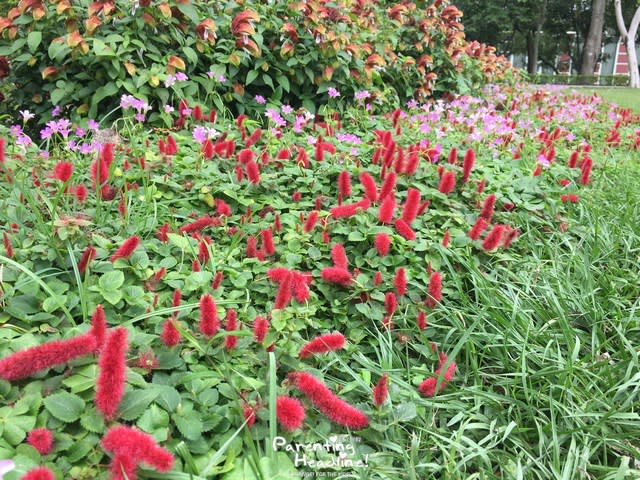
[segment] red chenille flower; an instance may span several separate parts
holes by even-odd
[[[406,239],[411,241],[416,239],[416,234],[406,222],[401,219],[395,220],[395,227],[399,234],[403,236]]]
[[[128,349],[127,335],[127,331],[124,327],[120,326],[110,333],[101,354],[98,362],[99,372],[96,384],[96,399],[95,401],[97,410],[108,420],[114,419],[124,393],[126,377],[126,357]]]
[[[276,415],[279,422],[286,431],[293,431],[301,427],[305,417],[305,411],[301,402],[294,398],[286,396],[278,396],[276,400]]]
[[[249,161],[246,166],[247,177],[250,183],[255,184],[260,183],[260,174],[258,166],[254,161]]]
[[[317,210],[313,210],[315,211],[310,212],[304,224],[303,229],[303,233],[307,233],[311,232],[314,228],[317,222],[319,216],[319,212]]]
[[[140,239],[138,236],[134,235],[123,242],[122,244],[110,258],[111,262],[115,262],[117,259],[124,258],[128,258],[136,249],[140,243]]]
[[[407,290],[407,283],[406,272],[403,267],[399,267],[396,272],[394,280],[394,286],[398,295],[404,295]]]
[[[262,247],[264,251],[267,256],[275,255],[276,251],[274,246],[272,230],[270,229],[265,229],[260,232],[262,243]]]
[[[69,162],[61,161],[54,166],[53,175],[54,178],[62,182],[67,182],[71,178],[73,171],[73,165]]]
[[[206,215],[199,218],[193,222],[183,226],[179,229],[181,233],[190,233],[203,230],[204,229],[211,226],[215,226],[220,224],[219,219],[215,218]]]
[[[422,311],[418,313],[417,320],[416,322],[418,327],[421,331],[425,330],[427,326],[426,317],[426,313]]]
[[[466,153],[464,158],[463,167],[463,177],[462,182],[465,183],[467,182],[469,178],[476,159],[475,151],[471,148],[469,148]]]
[[[455,187],[456,183],[455,172],[447,171],[442,175],[438,189],[442,193],[447,194],[453,191]]]
[[[367,172],[360,172],[359,178],[365,192],[365,196],[372,202],[376,202],[377,198],[377,187],[375,181],[371,175]]]
[[[389,172],[385,178],[384,182],[380,190],[378,198],[382,200],[393,192],[396,185],[397,176],[395,172]]]
[[[438,377],[441,375],[442,369],[447,361],[447,356],[442,353],[440,353],[439,365],[435,372],[436,377],[431,377],[426,379],[419,385],[418,389],[421,394],[427,397],[433,397],[436,392],[436,388],[438,381]],[[442,377],[438,391],[442,391],[451,380],[452,382],[456,367],[456,362],[452,361],[447,368]]]
[[[110,466],[110,475],[109,480],[137,480],[136,470],[138,465],[133,458],[125,454],[121,454],[113,457]]]
[[[254,321],[254,325],[253,330],[254,338],[257,343],[262,343],[267,335],[269,327],[269,323],[266,317],[261,316],[257,316]]]
[[[583,185],[588,185],[590,180],[590,175],[592,168],[593,163],[591,159],[587,157],[583,161],[581,167],[581,172],[580,183]]]
[[[350,179],[349,172],[343,170],[338,177],[338,189],[340,198],[348,198],[351,194],[351,183]]]
[[[116,426],[109,429],[104,436],[101,442],[102,446],[106,451],[114,454],[114,460],[118,458],[126,458],[136,466],[142,463],[146,464],[161,472],[167,472],[173,468],[174,458],[170,452],[158,445],[152,436],[132,427],[124,426]]]
[[[468,233],[468,236],[474,241],[479,239],[481,234],[487,229],[488,223],[486,219],[482,217],[479,217],[471,229]]]
[[[382,283],[383,279],[382,273],[379,271],[377,271],[374,275],[374,279],[373,281],[375,286],[379,286]]]
[[[319,336],[310,341],[303,346],[299,352],[299,358],[308,358],[313,354],[324,353],[337,350],[343,348],[346,342],[345,336],[340,333],[334,333],[332,334],[327,334]]]
[[[3,243],[5,251],[7,257],[12,258],[13,258],[14,254],[13,248],[9,237],[7,233],[8,232],[3,232]]]
[[[203,294],[199,303],[200,312],[199,327],[200,332],[207,337],[210,337],[216,334],[219,328],[219,321],[217,315],[217,308],[212,296],[208,294]]]
[[[285,275],[280,284],[276,297],[273,309],[281,309],[286,308],[290,301],[292,297],[293,293],[292,289],[293,275],[291,271],[287,270]]]
[[[226,313],[226,331],[230,332],[238,330],[237,314],[234,309],[229,309]],[[233,335],[227,335],[225,338],[225,349],[230,350],[236,347],[238,339],[238,337]]]
[[[334,266],[343,269],[348,269],[348,261],[344,247],[341,243],[336,243],[332,248],[331,253],[332,259],[334,263]]]
[[[381,222],[386,224],[390,224],[393,220],[393,216],[395,211],[396,205],[396,201],[394,195],[389,195],[384,198],[379,208],[378,217]]]
[[[10,381],[26,378],[42,370],[64,364],[73,359],[94,352],[96,348],[95,337],[89,334],[85,334],[64,340],[57,340],[48,342],[40,345],[16,352],[0,360],[0,378]]]
[[[485,198],[483,203],[483,207],[479,216],[485,218],[490,223],[494,210],[496,201],[496,197],[493,193]]]
[[[347,270],[342,268],[334,267],[326,267],[321,272],[321,276],[325,282],[337,284],[343,286],[348,286],[352,283],[353,279],[351,273]]]
[[[450,240],[450,234],[448,230],[445,232],[441,243],[444,248],[447,248],[449,244]]]
[[[74,193],[79,203],[83,203],[86,200],[88,192],[86,186],[82,184],[75,186]]]
[[[360,209],[363,210],[367,210],[370,206],[369,200],[365,198],[365,199],[355,203],[342,205],[331,208],[330,213],[333,218],[347,218],[356,215]]]
[[[28,471],[25,475],[21,477],[21,480],[55,480],[55,476],[53,472],[49,468],[45,467],[38,467]]]
[[[489,234],[485,238],[482,244],[482,248],[486,251],[490,251],[496,249],[500,244],[502,240],[502,237],[506,229],[505,225],[495,225]]]
[[[175,346],[179,343],[181,336],[179,331],[175,326],[173,317],[164,321],[163,326],[162,332],[160,336],[161,340],[165,346],[170,348]]]
[[[403,207],[402,218],[407,224],[411,224],[416,217],[420,206],[420,201],[421,197],[420,193],[417,189],[411,188],[408,190],[407,199]]]
[[[388,253],[390,248],[391,242],[389,235],[383,232],[376,234],[374,244],[376,249],[379,255],[385,257]]]
[[[378,408],[383,405],[388,396],[388,374],[384,373],[376,385],[373,390],[373,399],[374,405]]]
[[[257,418],[257,408],[249,403],[244,402],[242,406],[243,416],[246,422],[246,426],[250,429],[254,425]]]
[[[47,455],[52,451],[53,447],[53,435],[51,431],[46,428],[38,428],[33,430],[28,434],[27,439],[27,443],[33,447],[42,455]]]
[[[353,429],[361,429],[368,426],[368,420],[365,414],[341,399],[336,395],[323,383],[310,374],[305,372],[293,372],[290,377],[297,389],[301,391],[318,409],[334,423]]]
[[[442,280],[440,272],[433,272],[430,277],[428,292],[429,296],[427,300],[427,305],[431,307],[435,306],[436,303],[441,301],[442,297]]]
[[[103,307],[100,303],[96,308],[92,316],[91,324],[91,328],[89,332],[95,339],[95,347],[96,351],[101,350],[104,345],[106,339],[107,333],[107,325],[106,318]]]
[[[87,246],[82,255],[78,264],[78,269],[81,274],[85,272],[88,266],[93,259],[96,255],[96,249],[91,246]]]
[[[395,311],[397,307],[397,299],[396,295],[392,292],[387,292],[385,296],[385,308],[387,315],[392,315]]]

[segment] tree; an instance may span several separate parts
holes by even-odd
[[[592,75],[594,71],[602,47],[602,38],[605,20],[605,14],[606,0],[592,0],[591,19],[589,30],[583,48],[580,73],[584,75]]]
[[[640,5],[636,10],[628,29],[627,29],[622,10],[622,0],[614,0],[617,26],[622,40],[626,47],[628,56],[628,62],[630,77],[630,86],[633,88],[640,88],[640,73],[638,69],[638,60],[636,51],[635,40],[640,24]]]

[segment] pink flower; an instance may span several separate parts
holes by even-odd
[[[123,243],[110,258],[111,262],[115,262],[117,259],[124,258],[128,258],[136,249],[140,243],[140,238],[134,235],[123,242]]]

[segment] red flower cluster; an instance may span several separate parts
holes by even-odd
[[[171,318],[164,321],[163,326],[162,332],[160,337],[165,346],[169,347],[169,348],[173,347],[179,343],[181,337],[180,333],[176,327],[174,318]]]
[[[456,179],[455,172],[447,171],[442,175],[438,189],[442,193],[447,194],[453,191],[455,187],[456,183]]]
[[[293,297],[300,303],[307,301],[310,297],[310,292],[308,287],[312,282],[312,278],[310,274],[282,268],[272,268],[267,273],[268,278],[279,285],[274,306],[275,309],[281,309],[286,307]]]
[[[451,361],[451,362],[442,374],[442,370],[448,359],[448,358],[442,351],[439,356],[439,365],[435,372],[436,377],[431,377],[426,379],[419,385],[418,389],[421,394],[427,397],[433,397],[436,392],[436,388],[438,381],[438,377],[442,376],[438,391],[442,391],[446,386],[450,382],[453,380],[454,374],[457,366],[455,361]]]
[[[420,206],[420,201],[421,197],[420,192],[416,189],[410,188],[407,195],[407,199],[404,205],[402,215],[402,220],[408,224],[411,224],[416,217]]]
[[[340,333],[335,333],[331,334],[326,334],[317,337],[305,344],[299,351],[299,358],[308,358],[313,354],[324,353],[341,349],[345,346],[346,340],[344,336]]]
[[[87,246],[82,255],[78,264],[78,269],[81,274],[85,273],[86,270],[91,261],[95,258],[96,254],[96,249],[92,246]]]
[[[579,201],[579,197],[577,195],[573,194],[564,194],[560,196],[561,201],[564,203],[570,202],[571,203],[576,203]]]
[[[371,203],[372,202],[376,202],[378,197],[377,192],[377,187],[375,181],[371,175],[367,172],[362,172],[359,176],[360,181],[363,187],[365,193],[365,197],[369,199]]]
[[[465,183],[467,182],[470,176],[472,170],[475,163],[476,157],[475,151],[471,148],[467,150],[464,158],[463,167],[463,177],[462,182]]]
[[[294,372],[288,375],[296,387],[300,391],[326,416],[334,423],[353,429],[361,429],[367,427],[369,422],[365,414],[341,399],[336,395],[323,383],[310,374],[305,372]]]
[[[407,290],[407,283],[406,272],[403,267],[399,267],[396,272],[394,279],[394,286],[398,295],[404,295]]]
[[[294,398],[286,396],[278,396],[276,400],[276,415],[279,422],[286,430],[293,431],[301,427],[305,417],[305,411],[300,401]]]
[[[490,251],[496,249],[500,244],[502,240],[503,235],[506,229],[506,226],[497,224],[493,228],[485,238],[482,244],[482,248],[486,251]]]
[[[367,210],[370,206],[370,202],[368,198],[365,198],[355,203],[341,205],[331,208],[330,213],[332,218],[346,218],[351,217],[357,214],[359,210]]]
[[[135,428],[124,426],[116,426],[108,430],[100,443],[107,452],[114,453],[111,465],[111,480],[124,480],[122,469],[129,480],[137,479],[135,472],[139,464],[144,463],[161,472],[167,472],[173,468],[174,458],[172,454],[159,446],[151,436]]]
[[[69,162],[61,161],[54,166],[53,175],[54,178],[62,182],[67,182],[71,178],[73,171],[73,165]]]
[[[348,262],[344,251],[344,247],[340,244],[336,244],[332,249],[332,258],[334,262],[334,266],[325,268],[321,271],[321,276],[326,282],[340,285],[345,287],[350,285],[353,280],[352,276],[348,269]]]
[[[442,280],[440,272],[433,272],[430,277],[428,292],[429,296],[426,301],[427,306],[433,308],[436,304],[436,303],[441,301],[442,297]]]

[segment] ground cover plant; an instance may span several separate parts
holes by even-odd
[[[0,344],[1,458],[13,458],[18,468],[4,478],[48,478],[39,465],[61,478],[294,478],[302,472],[329,472],[361,478],[633,478],[638,457],[637,286],[627,273],[637,269],[638,209],[634,187],[640,142],[637,116],[622,108],[613,109],[596,97],[534,89],[490,87],[483,98],[461,96],[373,115],[365,92],[357,92],[361,105],[337,115],[328,104],[324,119],[286,105],[267,102],[266,126],[244,115],[229,121],[182,101],[165,113],[183,121],[181,129],[148,129],[138,115],[147,103],[126,95],[121,100],[119,135],[57,116],[32,140],[20,124],[2,130],[0,199],[2,226]],[[340,465],[330,447],[307,452],[302,464],[285,446],[328,443],[352,446]],[[612,221],[613,210],[625,221]]]

